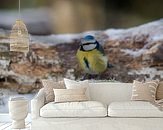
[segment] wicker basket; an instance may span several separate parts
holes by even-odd
[[[16,20],[16,22],[13,26],[10,36],[10,51],[23,52],[28,52],[29,50],[29,45],[30,39],[27,28],[26,27],[26,26],[22,20]]]

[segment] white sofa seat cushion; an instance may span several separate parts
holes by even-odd
[[[113,102],[109,105],[108,110],[108,116],[115,117],[163,117],[163,111],[161,111],[156,107],[149,102],[141,101],[130,101],[126,102]]]
[[[47,104],[40,109],[40,116],[43,117],[103,117],[107,116],[107,106],[102,104],[101,102],[93,101],[85,101],[83,102],[71,102],[61,103],[57,103],[51,102]]]

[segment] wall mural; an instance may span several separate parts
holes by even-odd
[[[162,19],[154,22],[133,28],[121,30],[117,29],[110,29],[102,31],[85,32],[78,34],[51,35],[47,36],[37,36],[31,35],[32,40],[30,44],[29,53],[13,52],[9,52],[9,31],[1,29],[0,40],[0,88],[3,88],[17,91],[20,94],[32,93],[35,92],[42,87],[41,84],[41,79],[45,78],[52,79],[58,81],[65,77],[71,79],[80,80],[84,78],[113,81],[124,82],[133,82],[134,79],[143,80],[158,79],[163,80],[163,40],[161,36],[163,33],[162,27],[163,25]],[[2,98],[4,95],[1,90],[0,94],[1,101],[0,103],[3,104]]]
[[[9,52],[9,42],[7,37],[0,37],[1,44],[0,45],[0,82],[1,88],[9,88],[16,89],[20,93],[29,93],[36,89],[40,89],[40,80],[43,78],[47,78],[57,80],[59,80],[65,77],[78,80],[81,80],[86,73],[91,74],[97,74],[87,78],[102,80],[109,80],[123,82],[131,82],[135,79],[144,80],[155,79],[157,78],[161,80],[163,79],[163,61],[162,57],[163,53],[163,43],[161,37],[156,37],[156,35],[163,33],[161,28],[162,24],[159,20],[155,22],[134,28],[123,30],[112,30],[110,29],[105,31],[85,32],[81,34],[76,34],[72,35],[68,34],[63,35],[39,36],[31,36],[32,40],[30,44],[30,49],[28,53],[14,52]],[[83,50],[93,48],[99,44],[97,51],[89,51],[85,53]],[[87,40],[91,42],[91,44],[84,45],[87,41]],[[93,37],[89,36],[84,38],[88,34],[95,36]],[[4,35],[8,35],[9,32],[5,31]],[[89,55],[93,55],[95,57],[88,58]],[[153,30],[154,24],[158,25]],[[156,33],[151,33],[156,30]],[[98,61],[98,64],[93,62]]]

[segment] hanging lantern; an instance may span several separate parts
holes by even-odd
[[[16,20],[16,22],[13,26],[10,36],[10,51],[23,52],[28,52],[29,50],[29,45],[30,39],[27,28],[26,27],[26,26],[22,20]]]
[[[13,26],[11,31],[10,38],[10,51],[23,52],[28,52],[29,50],[29,46],[30,38],[28,32],[28,31],[25,24],[24,23],[21,19],[20,8],[20,0],[19,1],[19,18]]]

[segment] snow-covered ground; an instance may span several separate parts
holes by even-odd
[[[15,91],[7,90],[9,89],[4,89],[0,88],[0,113],[8,113],[8,101],[10,97],[21,96],[22,96],[29,100],[29,109],[30,107],[30,101],[34,96],[36,93],[26,94],[19,94]],[[30,108],[29,111],[30,113]]]
[[[146,67],[148,68],[143,68],[139,70],[133,70],[127,73],[130,75],[135,75],[136,74],[141,75],[139,74],[149,75],[148,79],[146,76],[146,80],[151,80],[152,79],[157,75],[159,75],[162,79],[163,77],[163,70],[157,70],[156,68],[152,68]]]

